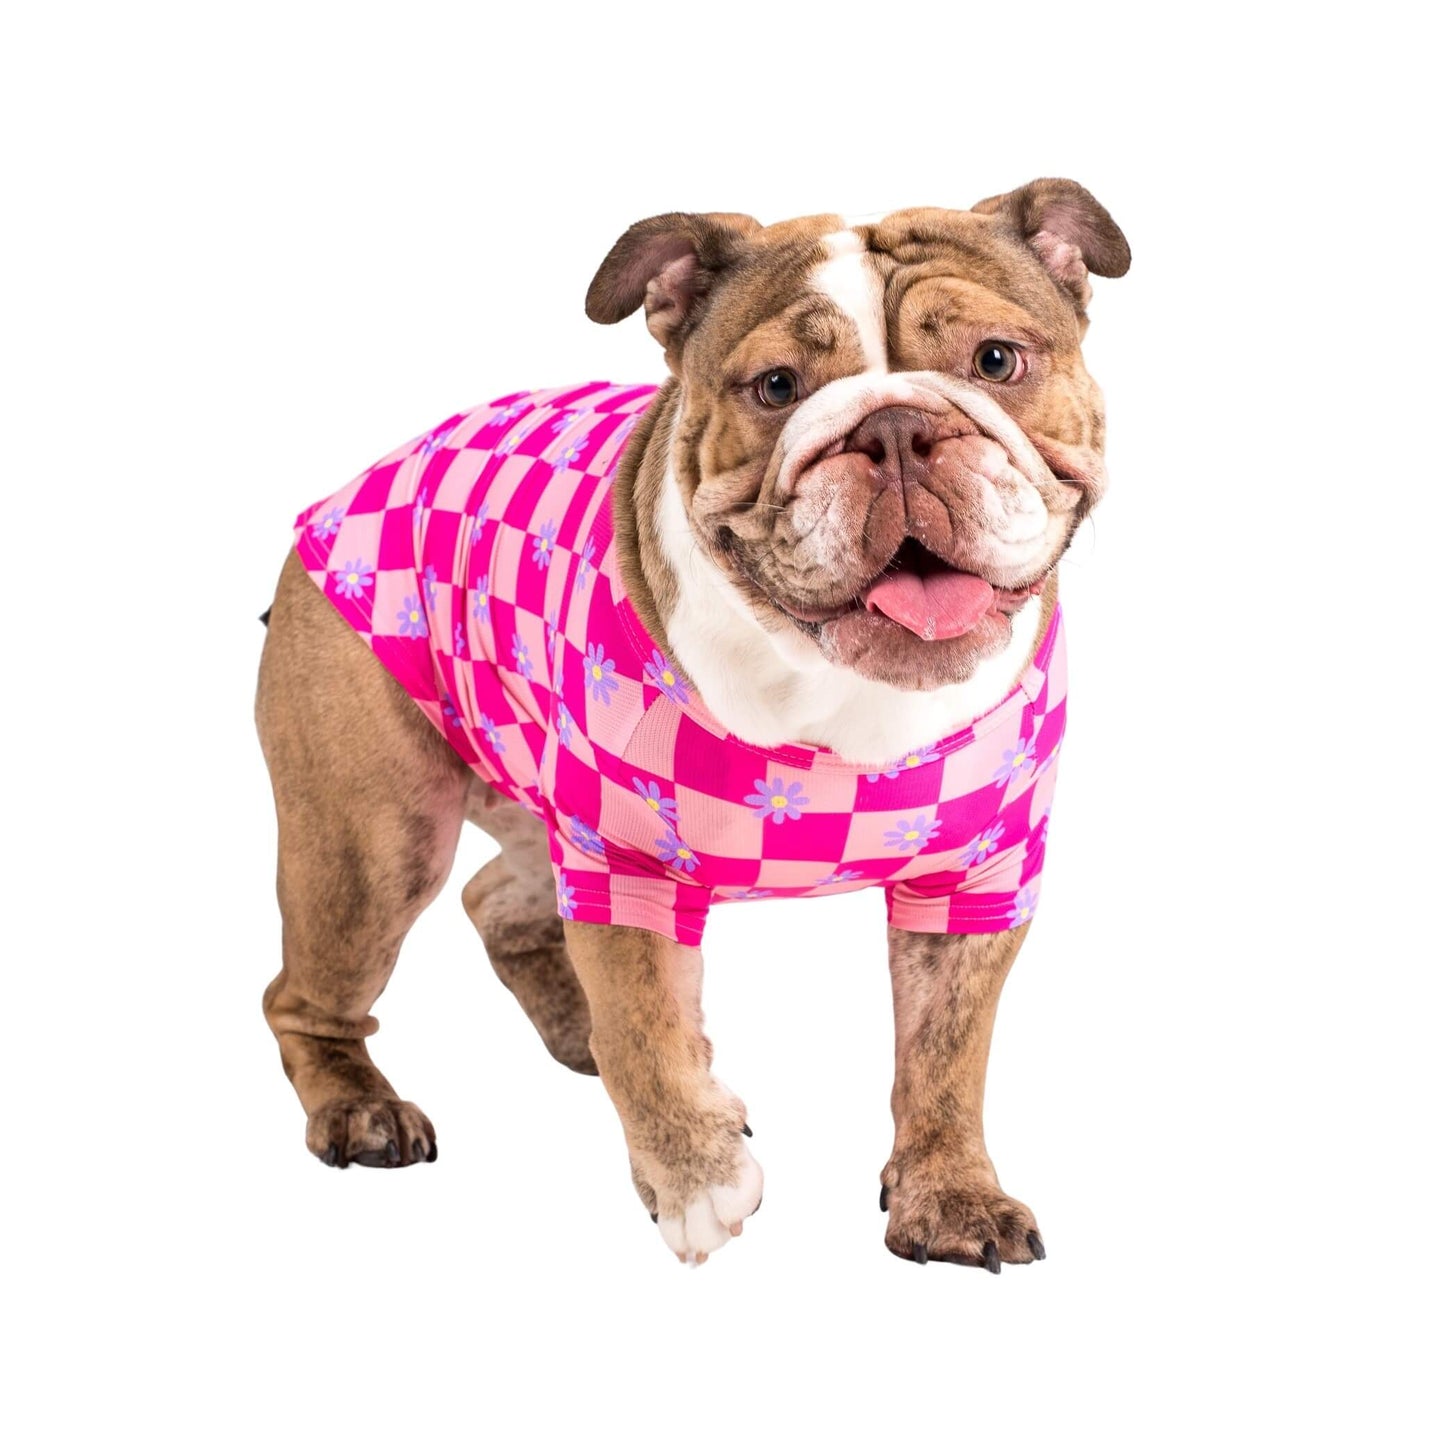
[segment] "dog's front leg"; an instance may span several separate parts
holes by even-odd
[[[999,993],[1028,928],[1024,925],[1004,932],[973,935],[919,934],[889,928],[889,952],[895,1013],[896,1059],[892,1104],[895,1122],[894,1152],[882,1173],[882,1205],[890,1214],[885,1243],[894,1254],[922,1263],[929,1259],[984,1266],[997,1274],[1001,1262],[1028,1263],[1045,1255],[1032,1211],[1002,1192],[984,1143],[982,1116],[985,1074]]]
[[[712,1048],[701,1027],[701,952],[639,928],[568,922],[565,926],[568,953],[587,997],[591,1018],[591,1050],[606,1088],[620,1116],[631,1157],[634,1184],[669,1245],[683,1262],[700,1263],[742,1229],[742,1223],[761,1203],[762,1173],[743,1141],[747,1128],[744,1104],[710,1075]]]

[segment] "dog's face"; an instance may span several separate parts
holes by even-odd
[[[1091,273],[1116,277],[1129,266],[1128,244],[1102,207],[1072,181],[1039,181],[966,211],[914,208],[849,228],[839,216],[816,216],[764,227],[745,215],[671,215],[638,223],[619,240],[591,284],[588,314],[612,322],[642,306],[681,387],[670,459],[693,535],[764,625],[865,676],[913,690],[960,682],[1010,642],[1015,614],[1042,586],[1105,485],[1103,401],[1080,356]]]

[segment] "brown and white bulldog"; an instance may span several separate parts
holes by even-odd
[[[1130,265],[1125,237],[1093,196],[1069,180],[1040,180],[962,211],[917,207],[858,224],[829,214],[768,225],[738,214],[668,214],[637,223],[611,249],[587,292],[588,316],[612,324],[642,308],[671,370],[627,447],[612,492],[619,567],[636,612],[723,726],[752,745],[806,744],[875,764],[965,727],[1013,691],[1045,632],[1057,597],[1057,561],[1105,486],[1103,403],[1080,355],[1092,274],[1119,277]],[[396,1166],[437,1158],[433,1127],[372,1065],[363,1040],[408,928],[446,880],[463,819],[478,823],[503,846],[462,893],[493,964],[559,1060],[600,1076],[622,1119],[637,1190],[678,1258],[696,1263],[740,1232],[763,1192],[742,1103],[713,1077],[700,1013],[701,955],[653,931],[559,919],[543,824],[468,768],[312,583],[293,551],[282,570],[261,664],[256,716],[277,802],[284,967],[265,993],[264,1010],[307,1115],[307,1146],[327,1163]],[[888,929],[896,1021],[895,1148],[882,1172],[887,1248],[905,1258],[985,1266],[1044,1257],[1031,1210],[1002,1192],[983,1142],[981,1104],[992,1023],[1001,988],[1028,923],[1000,932],[937,935]]]

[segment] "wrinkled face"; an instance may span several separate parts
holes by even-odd
[[[981,660],[1007,647],[1017,612],[1043,585],[1106,483],[1102,400],[1079,353],[1089,289],[1078,249],[1047,229],[1026,236],[1015,221],[985,212],[911,209],[851,228],[835,215],[752,229],[700,289],[688,257],[648,288],[649,324],[665,343],[681,387],[670,462],[696,539],[765,625],[866,676],[912,690],[966,680]]]

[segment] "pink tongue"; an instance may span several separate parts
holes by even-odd
[[[927,641],[962,636],[977,625],[995,603],[994,588],[980,577],[949,570],[922,577],[906,573],[888,574],[872,585],[863,598],[867,610],[881,612]]]

